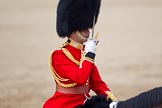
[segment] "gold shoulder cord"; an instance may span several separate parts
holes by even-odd
[[[80,66],[81,63],[84,57],[84,54],[86,53],[82,52],[80,61],[78,61],[75,59],[74,58],[70,52],[65,48],[62,48],[67,45],[69,44],[66,42],[65,42],[61,48],[61,49],[66,56],[68,58],[74,63],[78,66]]]
[[[77,83],[65,84],[60,82],[63,81],[61,82],[69,81],[69,79],[66,79],[59,76],[56,72],[52,65],[52,51],[49,58],[49,64],[51,71],[52,74],[55,80],[61,87],[68,88],[73,87],[77,85]]]
[[[52,53],[54,52],[51,52],[49,59],[49,65],[53,76],[56,82],[61,86],[65,88],[68,88],[73,87],[77,85],[77,83],[65,84],[61,83],[61,81],[64,82],[69,81],[69,79],[66,79],[59,76],[55,70],[52,65]],[[63,43],[61,47],[60,47],[63,52],[66,56],[68,58],[78,66],[80,66],[81,63],[83,59],[84,55],[84,53],[82,53],[81,57],[80,62],[74,59],[74,58],[70,52],[65,48],[62,47],[64,47],[69,44],[66,42],[64,44]]]
[[[66,56],[67,57],[78,66],[80,65],[80,62],[74,59],[74,58],[70,52],[65,48],[61,48],[61,49]]]

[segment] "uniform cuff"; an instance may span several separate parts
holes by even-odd
[[[114,94],[110,92],[112,91],[105,91],[105,93],[109,96],[107,97],[113,101],[118,101],[117,98],[113,95]]]
[[[90,58],[94,60],[95,56],[95,54],[91,52],[87,52],[89,53],[86,53],[85,57],[86,57]]]
[[[85,58],[85,60],[87,60],[93,63],[94,63],[95,54],[91,52],[87,52],[89,53],[86,53]]]

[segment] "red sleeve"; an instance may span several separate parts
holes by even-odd
[[[75,83],[77,83],[77,85],[85,85],[89,77],[90,73],[92,70],[93,63],[90,62],[86,60],[83,60],[82,64],[81,65],[83,66],[79,67],[66,57],[64,53],[60,50],[56,50],[52,55],[52,65],[56,72],[58,74],[63,78],[69,79],[71,81]]]
[[[108,96],[107,92],[105,91],[110,91],[110,90],[107,86],[106,84],[101,78],[98,71],[97,67],[94,65],[93,64],[93,69],[90,76],[89,81],[90,79],[90,86],[93,91],[97,94],[99,94],[103,95]]]

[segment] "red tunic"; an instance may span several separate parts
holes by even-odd
[[[100,76],[97,68],[94,63],[91,62],[87,60],[82,60],[84,61],[80,64],[83,65],[80,67],[78,66],[73,62],[64,54],[62,50],[55,50],[52,54],[52,66],[55,70],[57,74],[63,78],[70,79],[64,84],[69,83],[77,83],[76,87],[77,86],[84,86],[86,83],[88,79],[89,83],[88,83],[91,90],[92,90],[97,94],[102,94],[106,96],[107,96],[107,93],[104,91],[110,91],[110,90],[107,86],[102,80]],[[43,106],[43,108],[74,108],[75,106],[82,105],[86,99],[86,98],[85,94],[67,94],[56,91],[52,97],[47,100]],[[81,55],[81,50],[74,47],[70,45],[65,46],[65,47],[72,55],[77,61],[80,61]]]

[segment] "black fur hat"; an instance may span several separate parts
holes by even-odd
[[[93,21],[95,16],[95,22],[96,24],[100,8],[101,0],[59,0],[58,6],[57,9],[57,24],[56,26],[58,35],[63,38],[67,36],[70,36],[71,33],[76,31],[79,30],[83,30],[94,27],[93,26]]]

